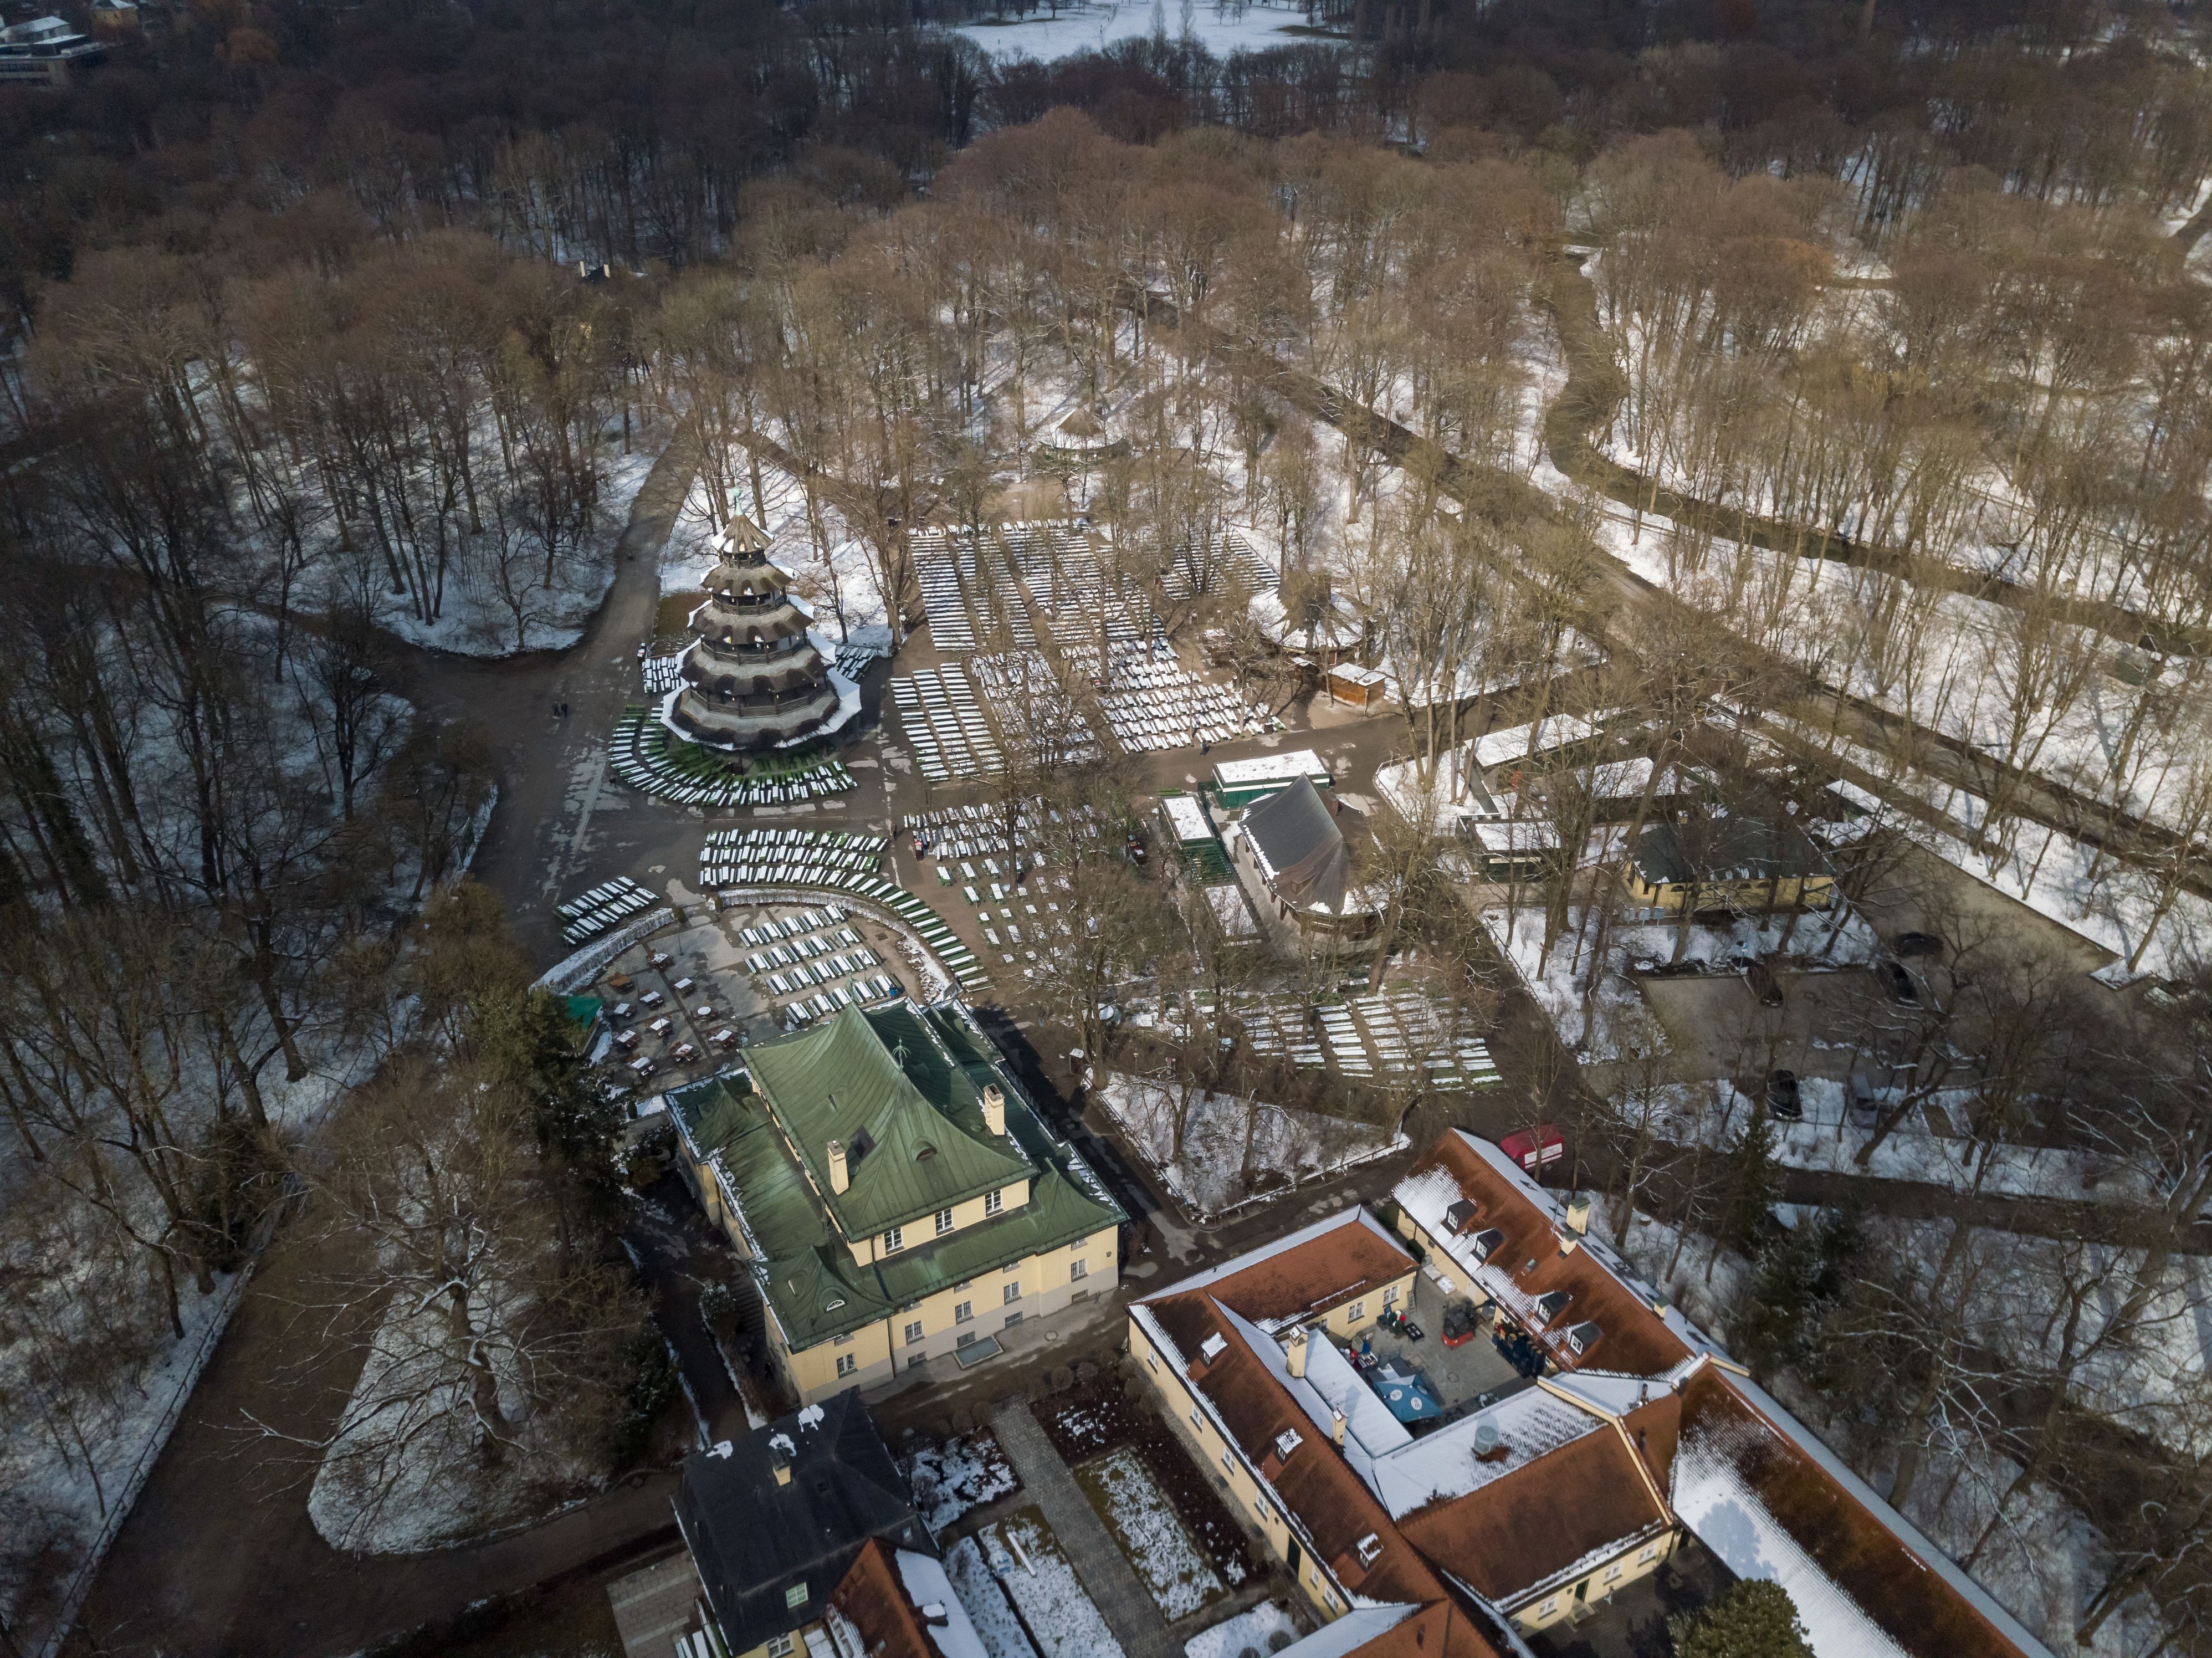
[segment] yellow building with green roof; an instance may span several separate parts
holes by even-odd
[[[851,1007],[807,1031],[744,1049],[742,1068],[668,1096],[690,1181],[704,1206],[750,1264],[769,1347],[803,1401],[881,1383],[942,1355],[960,1355],[1011,1327],[1112,1292],[1118,1282],[1120,1208],[1074,1149],[1052,1133],[1001,1067],[995,1048],[956,1003],[927,1009],[906,1002],[869,1012]]]

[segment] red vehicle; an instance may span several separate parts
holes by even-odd
[[[1509,1135],[1499,1143],[1501,1151],[1531,1172],[1561,1160],[1565,1154],[1564,1139],[1557,1127],[1550,1124],[1540,1124],[1532,1129]]]

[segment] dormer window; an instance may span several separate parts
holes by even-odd
[[[1486,1264],[1493,1254],[1504,1245],[1505,1238],[1502,1230],[1492,1227],[1478,1233],[1470,1241],[1470,1246],[1478,1264]]]
[[[1571,1327],[1565,1335],[1570,1348],[1578,1356],[1586,1354],[1600,1338],[1602,1333],[1600,1326],[1593,1321],[1585,1321]]]
[[[1536,1298],[1534,1307],[1546,1325],[1552,1323],[1565,1311],[1572,1298],[1570,1293],[1563,1290],[1555,1290]]]
[[[1363,1567],[1371,1566],[1382,1552],[1382,1545],[1377,1533],[1370,1533],[1360,1539],[1355,1546],[1357,1558]]]
[[[1302,1437],[1295,1428],[1287,1429],[1277,1436],[1274,1442],[1275,1453],[1279,1460],[1286,1461],[1303,1442]]]
[[[1471,1225],[1479,1212],[1479,1206],[1474,1200],[1463,1198],[1451,1204],[1445,1211],[1444,1218],[1446,1224],[1455,1235],[1465,1232]]]
[[[1224,1336],[1217,1333],[1208,1336],[1202,1343],[1200,1348],[1201,1357],[1209,1363],[1225,1351],[1227,1344]]]

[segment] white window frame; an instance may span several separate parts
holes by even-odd
[[[772,1636],[765,1644],[769,1658],[789,1658],[794,1649],[793,1637],[789,1633]]]
[[[1003,1187],[988,1192],[984,1197],[984,1212],[987,1217],[997,1215],[1002,1212],[1004,1206]]]
[[[1022,1293],[1022,1284],[1018,1278],[1002,1286],[1002,1305],[1009,1305],[1021,1299]]]
[[[903,1333],[905,1345],[912,1346],[921,1345],[925,1339],[923,1321],[917,1320],[905,1324]]]
[[[956,1304],[954,1314],[956,1324],[964,1324],[971,1322],[974,1317],[972,1302],[963,1301]]]
[[[849,1354],[837,1355],[836,1362],[837,1377],[841,1379],[852,1376],[856,1373],[857,1363],[855,1356]]]
[[[787,1610],[794,1610],[807,1604],[809,1597],[809,1585],[803,1581],[796,1584],[787,1587],[785,1592],[785,1603]]]
[[[1086,1277],[1088,1269],[1086,1260],[1079,1259],[1071,1262],[1069,1276],[1071,1281],[1079,1280]]]
[[[1351,1321],[1357,1321],[1364,1316],[1364,1298],[1350,1303],[1346,1309],[1347,1320]]]
[[[953,1210],[949,1207],[936,1211],[934,1221],[936,1235],[941,1236],[954,1230]]]
[[[883,1248],[886,1254],[901,1251],[904,1248],[902,1226],[894,1226],[886,1230],[882,1236]]]

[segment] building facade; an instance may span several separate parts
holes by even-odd
[[[1121,1209],[1073,1149],[1052,1133],[1001,1066],[994,1047],[956,1003],[925,1010],[908,1002],[866,1013],[854,1007],[801,1034],[745,1049],[744,1069],[669,1096],[688,1179],[708,1213],[751,1264],[767,1348],[803,1400],[874,1386],[1018,1326],[1112,1293],[1119,1280]]]

